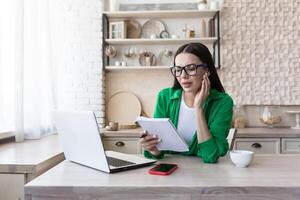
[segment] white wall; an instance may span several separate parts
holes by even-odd
[[[57,59],[58,70],[57,74],[59,84],[57,88],[59,92],[58,99],[59,109],[86,110],[91,110],[95,111],[98,123],[102,127],[104,124],[104,95],[102,95],[103,81],[104,80],[102,72],[102,27],[101,14],[103,5],[101,0],[57,0],[52,2],[52,8],[57,10],[57,15],[51,17],[55,21],[53,29],[55,29],[54,40],[59,42],[57,43],[55,55]]]

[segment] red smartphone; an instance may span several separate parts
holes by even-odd
[[[170,174],[178,168],[179,167],[175,164],[163,163],[161,163],[157,165],[150,169],[149,172],[150,174],[159,175],[168,175]]]

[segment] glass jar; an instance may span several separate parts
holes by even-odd
[[[269,128],[273,128],[275,124],[277,124],[281,122],[281,112],[280,107],[276,106],[261,106],[260,109],[260,116],[259,118],[260,122],[266,125],[268,125]]]
[[[245,128],[247,123],[246,117],[246,113],[245,113],[243,105],[236,105],[234,111],[233,123],[233,127],[237,129],[238,128]]]
[[[195,38],[195,29],[193,28],[189,28],[187,31],[188,38]]]

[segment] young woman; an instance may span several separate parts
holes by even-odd
[[[181,46],[177,51],[174,58],[174,66],[170,68],[175,80],[172,88],[166,88],[159,92],[154,115],[155,118],[170,118],[180,134],[189,145],[189,151],[179,154],[197,156],[202,159],[204,163],[215,163],[220,156],[224,156],[228,150],[228,143],[226,138],[230,129],[233,111],[233,102],[230,96],[224,90],[215,68],[212,57],[207,47],[200,43],[192,43]],[[144,155],[149,158],[154,158],[158,159],[163,157],[165,153],[173,154],[179,152],[165,151],[159,151],[156,146],[161,141],[154,135],[147,134],[141,141],[142,145],[145,150]]]

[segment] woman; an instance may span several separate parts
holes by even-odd
[[[174,79],[174,83],[172,88],[166,88],[159,92],[156,106],[154,114],[154,118],[170,118],[180,134],[189,145],[189,151],[179,154],[188,155],[194,155],[199,157],[206,163],[213,163],[217,162],[220,156],[224,156],[227,152],[229,147],[226,138],[231,126],[233,103],[231,98],[224,90],[216,71],[212,57],[207,47],[200,43],[191,43],[181,46],[177,51],[174,58],[174,65],[171,69]],[[149,158],[154,158],[158,159],[163,157],[166,152],[171,154],[179,152],[163,151],[159,151],[156,146],[161,141],[154,135],[147,134],[141,141],[142,145],[145,150],[144,155]]]

